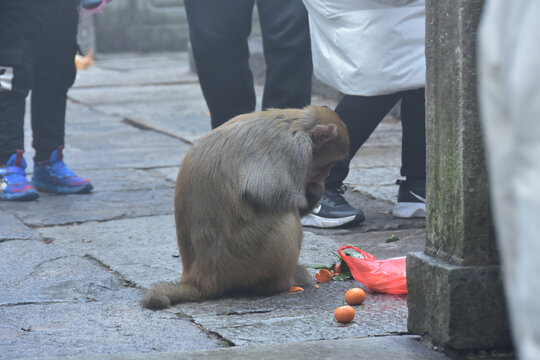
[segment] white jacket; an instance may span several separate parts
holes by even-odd
[[[314,71],[316,78],[345,94],[368,96],[388,94],[400,91],[425,87],[425,0],[303,0],[309,15]]]

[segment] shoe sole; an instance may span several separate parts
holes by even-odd
[[[356,220],[356,215],[352,215],[348,217],[340,218],[324,218],[311,213],[300,219],[303,226],[306,226],[320,228],[332,228],[342,226],[346,224],[350,224],[356,222],[361,222],[363,219]]]
[[[49,187],[33,180],[33,185],[39,190],[37,191],[48,192],[53,193],[58,195],[77,194],[82,194],[91,192],[93,187],[89,182],[83,186],[77,188],[71,187],[61,187],[57,186],[53,187]]]
[[[30,192],[32,193],[20,194],[14,194],[8,195],[4,194],[0,195],[0,200],[9,201],[31,201],[37,199],[40,195],[36,192]]]
[[[102,3],[102,1],[97,2],[88,4],[84,4],[81,6],[85,9],[94,9],[101,5]]]
[[[391,213],[396,217],[401,218],[426,218],[426,207],[424,203],[414,202],[400,202],[395,205]]]

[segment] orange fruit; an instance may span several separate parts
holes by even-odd
[[[337,275],[341,273],[341,262],[340,262],[336,264],[333,270],[333,275]]]
[[[332,274],[329,270],[325,269],[321,269],[315,276],[316,280],[321,283],[331,281],[332,279]]]
[[[358,305],[362,304],[365,300],[366,298],[366,294],[364,290],[360,288],[353,288],[349,290],[348,290],[345,295],[345,301],[350,305]]]
[[[348,305],[344,305],[346,306],[341,306],[335,309],[334,314],[335,319],[339,322],[343,323],[347,323],[352,321],[353,320],[355,315],[355,311],[353,307]]]

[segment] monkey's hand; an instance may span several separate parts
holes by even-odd
[[[313,210],[321,198],[324,191],[324,187],[323,183],[312,182],[307,184],[305,194],[307,202],[307,206],[299,208],[300,216],[302,217],[306,215]]]

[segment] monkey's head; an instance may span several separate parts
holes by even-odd
[[[313,160],[310,169],[308,182],[322,183],[329,174],[333,163],[344,159],[349,154],[349,138],[348,131],[346,126],[335,112],[326,106],[310,106],[306,108],[314,122],[312,127],[309,131],[313,144]]]

